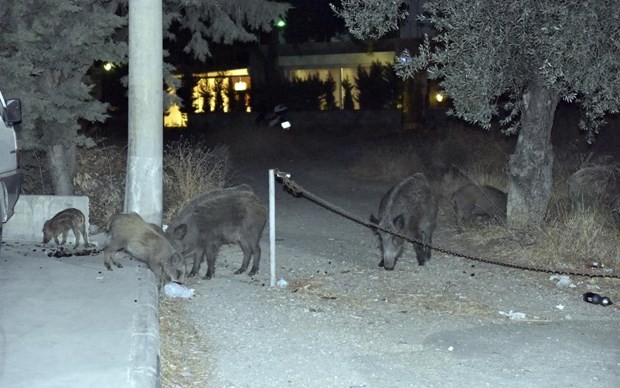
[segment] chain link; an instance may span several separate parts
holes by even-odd
[[[482,258],[453,251],[440,247],[428,244],[416,239],[394,232],[387,230],[376,224],[368,221],[363,220],[341,208],[317,196],[305,189],[297,183],[290,179],[290,174],[282,172],[276,169],[275,172],[277,179],[282,184],[285,191],[297,198],[304,197],[326,209],[346,218],[354,222],[372,229],[376,229],[404,239],[410,242],[428,247],[433,250],[449,255],[459,257],[478,262],[510,268],[535,272],[574,276],[596,278],[605,278],[620,279],[620,275],[606,274],[594,274],[571,271],[556,270],[532,267]]]

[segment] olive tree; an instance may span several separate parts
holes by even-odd
[[[441,80],[440,85],[453,101],[452,115],[488,129],[494,119],[499,120],[507,134],[518,134],[517,144],[509,162],[508,219],[511,226],[538,226],[544,220],[550,196],[554,155],[550,137],[557,105],[562,100],[580,105],[582,114],[579,124],[591,142],[605,121],[605,115],[618,113],[620,105],[620,6],[616,0],[517,0],[510,2],[499,0],[430,0],[424,4],[425,13],[418,17],[423,21],[430,22],[437,34],[431,39],[427,37],[417,53],[402,52],[394,66],[401,77],[411,77],[419,70],[426,69],[430,78]],[[346,24],[356,26],[377,19],[377,15],[366,15],[358,9],[347,8],[347,1],[343,1],[343,9],[337,10],[342,17],[355,21]],[[365,0],[349,0],[350,3],[404,3],[400,1]],[[401,8],[394,6],[391,10],[393,20]]]

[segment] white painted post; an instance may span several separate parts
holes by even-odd
[[[161,225],[162,220],[163,196],[162,180],[163,168],[163,77],[162,0],[130,0],[129,4],[128,69],[128,152],[125,201],[124,211],[129,212],[134,211],[140,214],[146,221]]]
[[[275,173],[274,169],[270,169],[269,172],[269,227],[270,249],[270,286],[273,287],[276,285],[276,275],[275,271],[276,269],[275,246],[276,237],[275,236]]]

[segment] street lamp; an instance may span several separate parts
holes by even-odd
[[[281,30],[282,29],[286,26],[286,21],[281,17],[279,17],[275,22],[275,27]]]

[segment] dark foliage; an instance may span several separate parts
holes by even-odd
[[[362,66],[358,66],[355,82],[358,92],[357,100],[361,109],[385,109],[396,108],[399,101],[403,88],[403,81],[396,76],[389,65],[384,65],[379,62],[373,62],[368,70]]]

